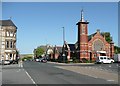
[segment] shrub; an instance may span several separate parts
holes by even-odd
[[[80,63],[80,60],[79,59],[75,59],[74,61],[73,59],[73,63]]]
[[[82,62],[84,63],[88,63],[88,60],[86,58],[82,58]]]
[[[31,56],[27,56],[23,58],[22,57],[22,61],[29,60],[33,58]]]

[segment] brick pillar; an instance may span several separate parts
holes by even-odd
[[[68,49],[68,51],[67,60],[70,61],[70,49]]]
[[[110,57],[113,58],[114,56],[114,43],[112,41],[110,44]]]

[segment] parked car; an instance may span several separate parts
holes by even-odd
[[[98,58],[97,56],[96,63],[113,63],[114,61],[114,60],[106,56],[99,56]]]
[[[47,59],[45,58],[40,58],[40,60],[39,58],[40,62],[46,63],[47,61]]]
[[[18,64],[18,60],[13,60],[13,64]]]
[[[9,65],[10,63],[10,61],[8,60],[3,60],[3,64],[5,65]]]
[[[41,60],[37,58],[36,57],[35,61],[38,62]]]

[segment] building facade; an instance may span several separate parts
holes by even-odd
[[[0,60],[16,60],[16,51],[17,53],[16,46],[16,38],[17,28],[14,23],[10,20],[0,20]]]
[[[101,34],[100,30],[99,29],[94,33],[90,35],[88,35],[88,26],[89,22],[86,20],[85,22],[83,14],[83,9],[81,12],[81,17],[80,21],[76,24],[78,27],[78,39],[76,43],[74,44],[67,44],[67,43],[65,44],[66,46],[67,51],[66,54],[67,52],[66,56],[75,57],[80,60],[85,59],[93,61],[95,60],[97,56],[102,56],[100,55],[104,56],[105,55],[111,58],[115,57],[114,56],[114,43],[112,39],[112,37],[109,43],[106,40],[105,35]]]

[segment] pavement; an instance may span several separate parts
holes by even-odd
[[[68,63],[70,64],[62,63],[53,62],[49,62],[47,63],[54,64],[58,64],[58,65],[54,67],[60,68],[66,70],[67,70],[78,73],[84,75],[85,75],[96,78],[96,79],[99,78],[104,79],[111,82],[115,82],[118,83],[118,73],[114,73],[109,71],[106,71],[102,69],[93,68],[86,66],[79,66],[82,65],[94,65],[94,63]],[[72,66],[69,66],[70,65]]]
[[[0,86],[2,85],[2,66],[0,64]]]
[[[3,65],[2,68],[2,84],[34,84],[34,82],[32,81],[27,73],[23,68],[24,67],[19,67],[19,65],[17,64],[12,64],[10,65]]]
[[[65,63],[53,62],[48,61],[47,63],[55,64],[62,65],[94,65],[96,63]]]

